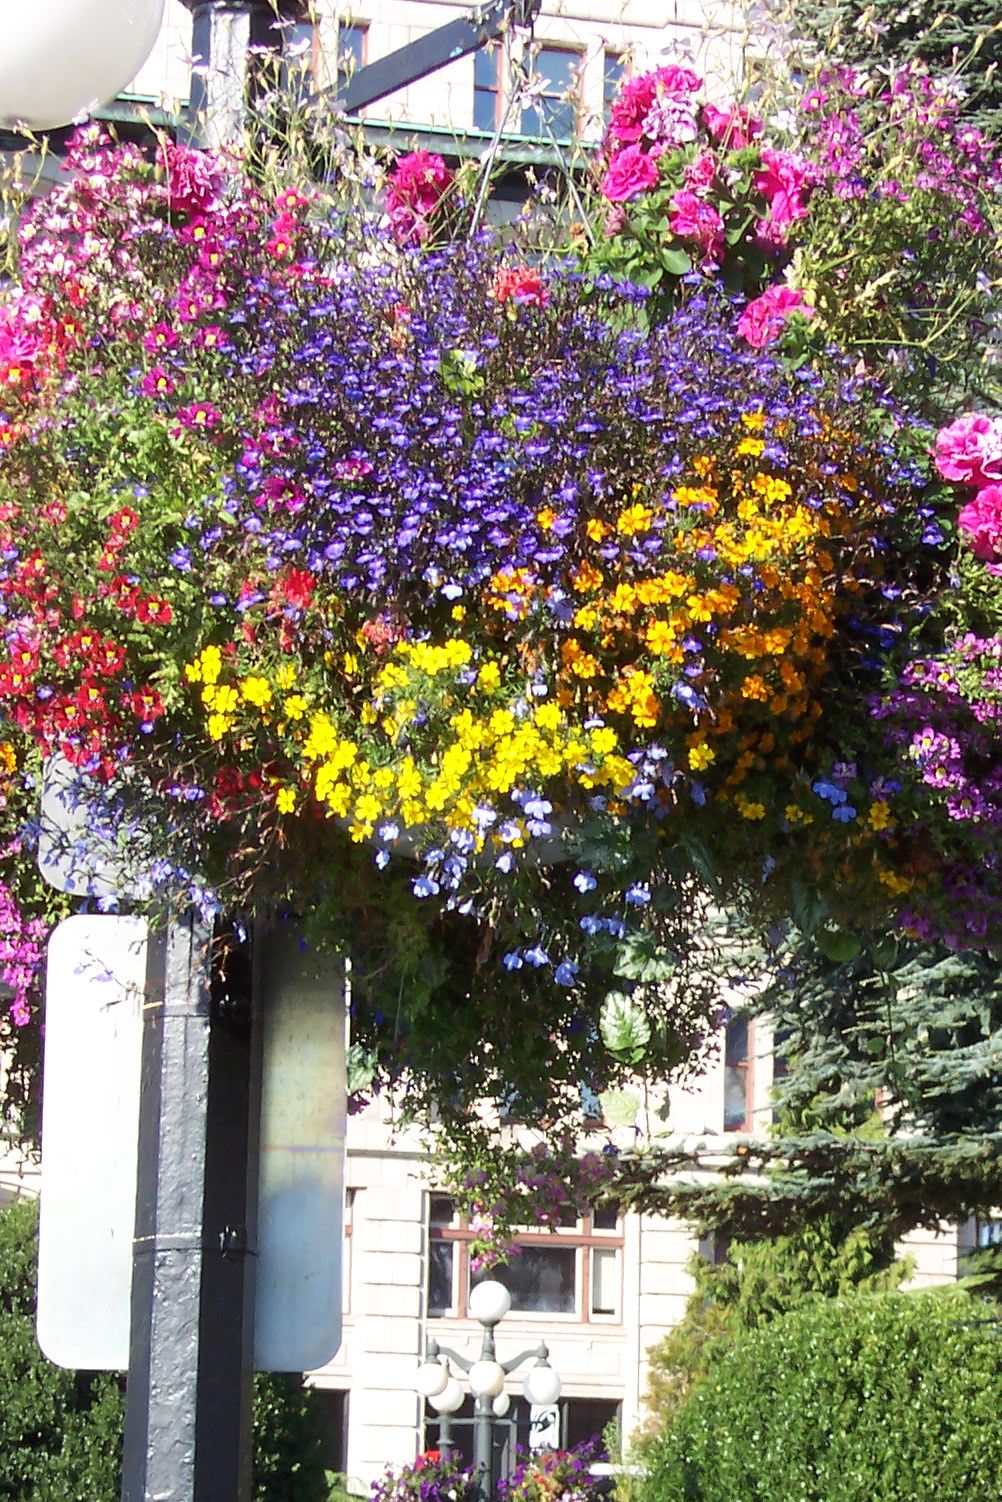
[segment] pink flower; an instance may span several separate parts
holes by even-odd
[[[615,154],[610,161],[601,185],[601,191],[606,200],[612,203],[622,203],[642,195],[659,181],[658,163],[636,146],[627,146]]]
[[[718,261],[723,252],[724,242],[722,218],[716,209],[704,199],[689,191],[683,190],[672,196],[669,223],[671,233],[681,239],[692,242],[701,253],[702,263]]]
[[[684,184],[686,189],[700,197],[705,196],[713,186],[718,172],[718,162],[712,151],[703,151],[696,159],[684,168]]]
[[[182,213],[190,216],[201,215],[216,203],[223,181],[223,174],[220,163],[211,154],[179,145],[170,144],[165,151],[168,205],[171,213]]]
[[[657,99],[672,96],[683,96],[698,90],[702,81],[690,70],[672,65],[627,80],[612,107],[608,134],[610,139],[622,143],[638,142],[644,134],[644,124]]]
[[[391,211],[394,205],[403,204],[414,211],[425,216],[432,213],[451,184],[453,175],[439,155],[423,150],[419,150],[400,157],[388,179],[387,204]]]
[[[962,482],[975,486],[984,486],[1002,480],[1002,418],[969,413],[961,416],[938,433],[935,442],[934,460],[937,471],[945,479]]]
[[[806,318],[813,317],[813,309],[806,304],[801,292],[782,285],[776,285],[769,288],[759,297],[748,303],[738,322],[737,331],[753,349],[761,349],[781,333],[788,318],[797,313]]]
[[[761,152],[761,166],[754,179],[754,187],[765,199],[768,206],[768,215],[759,228],[757,237],[761,243],[771,249],[781,248],[785,245],[791,225],[807,217],[807,203],[814,180],[813,170],[805,159],[793,151],[777,150],[766,147]]]
[[[988,563],[1002,559],[1002,485],[994,484],[979,490],[974,499],[961,509],[957,519],[960,530],[965,533],[975,556]]]
[[[737,150],[747,146],[761,134],[763,123],[745,108],[732,104],[727,110],[721,110],[712,104],[708,103],[703,106],[702,113],[703,122],[712,141],[728,150]]]

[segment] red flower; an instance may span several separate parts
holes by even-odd
[[[502,268],[498,270],[491,288],[492,296],[502,304],[508,300],[544,308],[549,300],[549,293],[539,272],[531,268],[521,266],[514,268]]]

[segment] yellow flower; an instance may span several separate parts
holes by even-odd
[[[893,822],[889,805],[884,801],[875,801],[870,808],[867,816],[870,827],[878,832],[888,827]]]
[[[296,669],[292,664],[286,663],[279,666],[275,674],[275,683],[278,688],[284,691],[292,687],[296,679]]]
[[[586,533],[589,539],[593,541],[600,542],[604,539],[608,532],[608,528],[606,524],[597,518],[591,518],[586,524]]]
[[[219,742],[232,727],[233,721],[231,716],[219,713],[214,713],[209,716],[207,723],[207,729],[210,739]]]
[[[538,524],[543,531],[550,531],[558,517],[558,513],[550,507],[545,507],[537,512],[536,519]]]
[[[748,437],[742,439],[737,446],[736,453],[739,456],[749,456],[755,458],[760,457],[764,450],[765,445],[762,439]]]
[[[371,793],[367,793],[358,798],[353,809],[355,819],[360,823],[371,824],[381,815],[381,805],[378,799]]]
[[[16,754],[12,745],[8,742],[0,742],[0,765],[5,771],[10,772],[15,771],[17,763]]]
[[[753,821],[764,820],[766,810],[764,804],[749,800],[742,792],[735,796],[735,805],[744,818]]]
[[[197,661],[202,681],[206,684],[214,684],[218,679],[222,664],[222,655],[218,646],[210,645],[204,648]]]
[[[294,812],[297,800],[295,791],[290,788],[281,788],[278,793],[276,799],[276,805],[277,809],[280,814],[288,814]]]
[[[499,665],[494,660],[482,664],[477,676],[477,686],[479,690],[489,693],[494,691],[500,686],[501,674]]]
[[[688,758],[690,767],[694,770],[703,770],[715,760],[716,753],[713,749],[704,743],[693,746],[689,751]]]
[[[653,513],[651,509],[638,503],[621,512],[617,521],[617,530],[625,536],[630,536],[642,531],[648,530]]]
[[[218,685],[211,683],[202,689],[202,700],[207,708],[221,714],[231,715],[237,707],[239,698],[236,688],[228,685]]]
[[[289,696],[284,700],[283,711],[287,718],[294,721],[304,718],[309,706],[305,698],[297,693]]]
[[[765,423],[765,414],[761,409],[753,413],[743,413],[741,421],[750,432],[760,432],[764,429]]]
[[[666,620],[655,620],[649,625],[645,634],[645,640],[651,651],[657,655],[663,655],[671,651],[675,644],[677,635],[675,627]]]
[[[253,675],[244,679],[240,685],[240,692],[243,699],[254,706],[262,709],[267,707],[272,701],[272,689],[270,684],[264,677]]]

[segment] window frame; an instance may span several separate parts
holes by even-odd
[[[576,1219],[573,1225],[561,1226],[551,1231],[525,1230],[518,1235],[519,1246],[549,1249],[564,1247],[574,1250],[574,1310],[566,1312],[540,1311],[512,1308],[512,1315],[520,1320],[586,1324],[621,1325],[623,1320],[623,1258],[624,1232],[621,1211],[617,1210],[614,1227],[607,1229],[596,1226],[594,1210]],[[470,1245],[476,1235],[466,1216],[459,1216],[450,1196],[433,1192],[427,1196],[428,1275],[425,1280],[426,1312],[429,1319],[471,1319],[468,1307],[471,1273]],[[448,1308],[433,1307],[430,1300],[431,1245],[436,1242],[452,1245],[452,1301]],[[594,1259],[597,1251],[616,1252],[616,1308],[612,1313],[593,1309],[593,1294],[596,1282]],[[434,1201],[452,1205],[452,1215],[449,1224],[432,1218]]]
[[[473,79],[471,120],[472,128],[487,134],[493,134],[498,130],[503,120],[507,102],[505,90],[505,50],[500,42],[487,42],[473,52]],[[477,103],[479,95],[493,96],[493,124],[488,127],[477,122]],[[489,88],[478,80],[478,65],[489,60],[493,61],[493,87]]]

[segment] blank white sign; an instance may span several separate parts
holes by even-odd
[[[48,941],[38,1316],[38,1340],[45,1354],[60,1365],[88,1370],[127,1369],[136,1188],[143,1002],[146,966],[146,923],[139,918],[79,914],[60,923]],[[328,1361],[339,1349],[341,1334],[341,1251],[345,1120],[343,964],[336,958],[306,951],[291,925],[269,933],[262,947],[261,1005],[263,1058],[254,1356],[257,1370],[307,1371]]]

